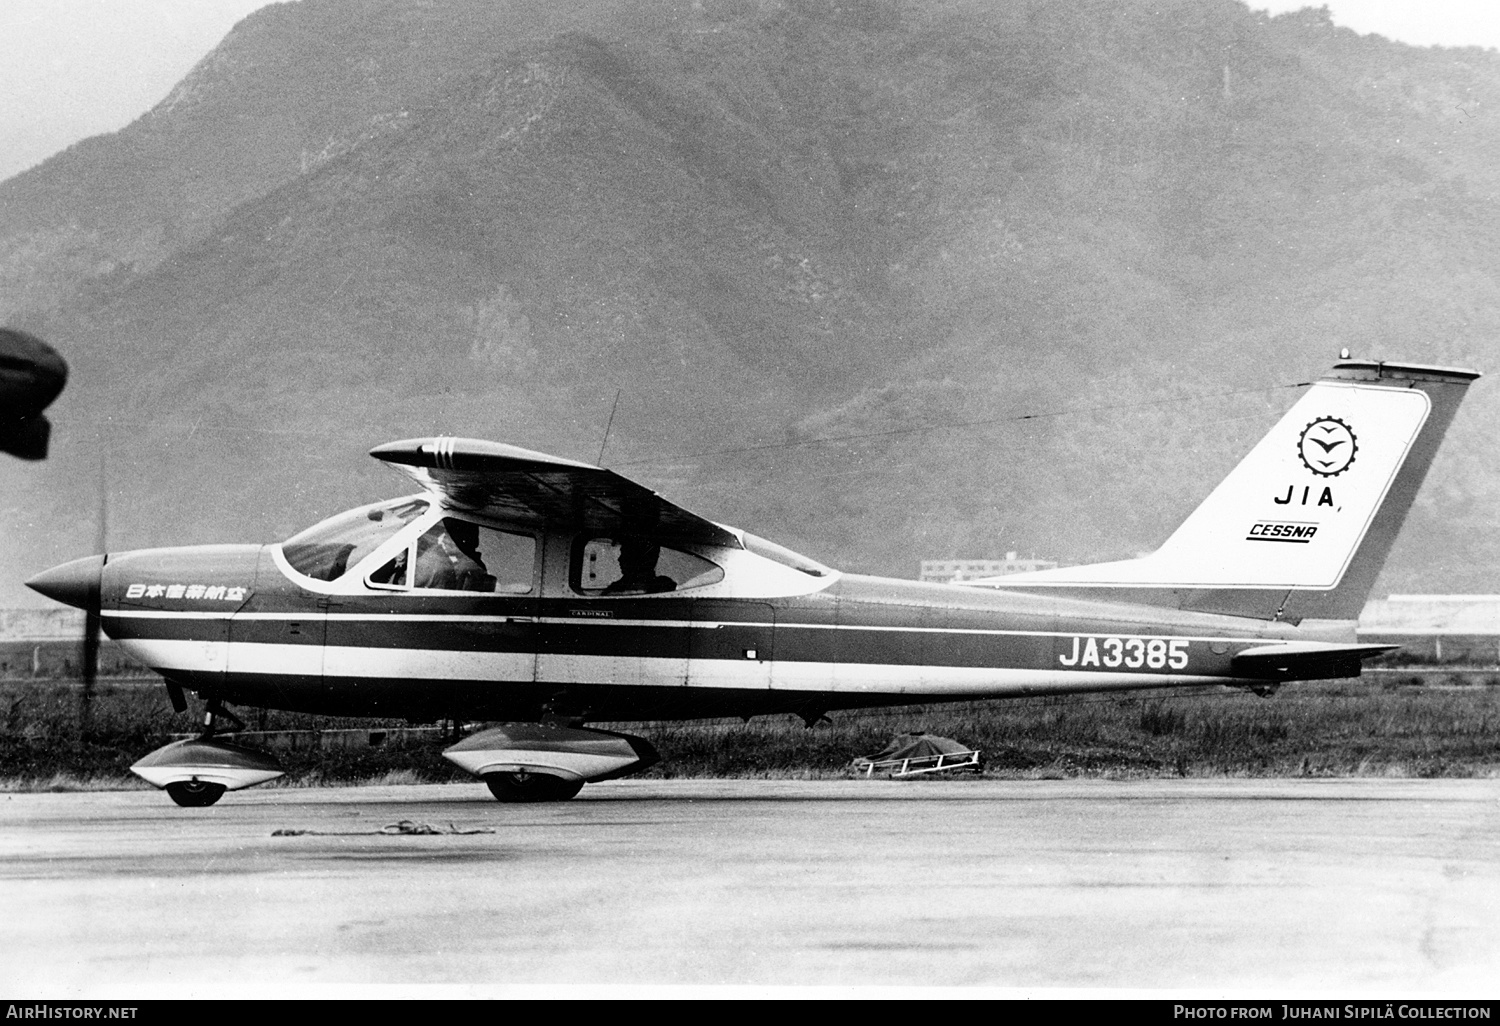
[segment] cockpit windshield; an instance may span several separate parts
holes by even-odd
[[[835,572],[828,567],[789,549],[748,532],[740,532],[745,549],[753,553],[814,577],[825,577]]]
[[[318,580],[333,581],[426,511],[429,503],[421,499],[402,499],[339,514],[299,533],[283,543],[282,551],[287,561],[297,572]]]

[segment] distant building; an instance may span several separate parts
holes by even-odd
[[[1500,660],[1500,595],[1463,594],[1459,595],[1391,595],[1385,599],[1372,599],[1366,605],[1358,622],[1357,635],[1361,643],[1401,644],[1405,657],[1438,662],[1493,666]]]
[[[69,677],[81,672],[85,623],[85,612],[70,608],[21,609],[0,609],[0,679],[49,678]],[[100,639],[98,668],[101,675],[136,675],[149,673],[140,664],[125,654],[116,642],[105,637]]]
[[[71,608],[21,608],[17,609],[0,609],[0,642],[32,642],[75,641],[81,637],[84,629],[85,615],[83,610]]]
[[[919,580],[931,583],[946,583],[1057,568],[1058,562],[1031,558],[1021,559],[1016,552],[1008,552],[1003,560],[954,559],[948,560],[922,560]]]

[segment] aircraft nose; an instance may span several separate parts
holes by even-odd
[[[27,586],[47,597],[80,608],[87,609],[97,601],[105,558],[102,554],[74,560],[48,569],[26,581]]]

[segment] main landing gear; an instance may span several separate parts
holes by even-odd
[[[581,779],[570,779],[547,773],[533,772],[523,769],[513,772],[496,772],[487,774],[482,778],[497,801],[509,803],[526,803],[564,801],[576,796],[581,790],[585,781]]]
[[[213,805],[228,789],[223,785],[194,778],[186,781],[177,781],[167,784],[164,789],[176,804],[183,807],[204,807]]]
[[[244,723],[215,699],[210,699],[205,710],[203,732],[197,737],[171,743],[150,753],[131,767],[132,772],[165,791],[176,804],[185,807],[204,807],[212,805],[226,792],[259,784],[283,775],[285,771],[272,755],[217,739],[217,719],[221,717],[231,722],[234,730],[244,729]]]
[[[585,783],[606,780],[643,770],[659,761],[660,756],[647,740],[630,735],[543,723],[509,723],[481,731],[444,750],[444,757],[483,780],[498,801],[510,803],[562,802],[575,796]]]

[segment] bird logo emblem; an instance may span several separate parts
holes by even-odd
[[[1304,465],[1315,474],[1324,477],[1334,477],[1346,470],[1354,462],[1358,447],[1355,434],[1345,422],[1335,417],[1321,417],[1308,424],[1299,437],[1298,454]]]

